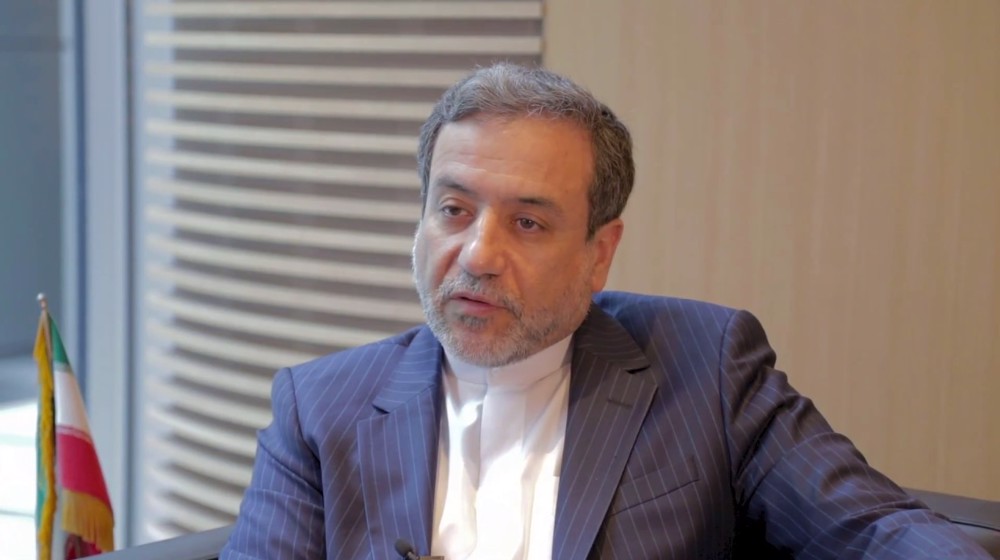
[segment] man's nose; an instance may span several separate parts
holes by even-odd
[[[459,264],[465,272],[476,277],[487,275],[495,276],[501,273],[506,261],[506,243],[502,225],[496,217],[487,212],[480,215],[466,231],[467,236],[459,256]]]

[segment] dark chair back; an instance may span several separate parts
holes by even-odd
[[[964,531],[982,546],[996,559],[1000,559],[1000,502],[991,501],[934,492],[912,489],[906,489],[908,493],[924,502],[931,509],[943,515]]]

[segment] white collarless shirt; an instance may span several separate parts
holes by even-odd
[[[520,362],[497,368],[485,368],[465,363],[446,352],[443,376],[445,412],[442,416],[436,479],[432,555],[444,555],[447,560],[542,559],[551,557],[555,512],[568,406],[571,344],[570,336]]]

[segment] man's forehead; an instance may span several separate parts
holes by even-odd
[[[441,173],[450,158],[472,158],[485,161],[496,159],[509,164],[512,171],[518,167],[524,167],[531,171],[561,165],[561,171],[571,170],[591,174],[594,159],[589,132],[573,121],[529,116],[509,117],[493,117],[479,116],[446,123],[441,129],[436,140],[430,164],[430,174]]]

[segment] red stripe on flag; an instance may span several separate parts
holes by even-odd
[[[65,435],[75,437],[93,447],[93,443],[89,433],[72,426],[66,425],[57,425],[57,433],[61,433]]]
[[[70,490],[90,495],[102,501],[110,507],[110,500],[95,449],[89,439],[78,434],[78,430],[64,426],[57,426],[56,443],[56,456],[58,467],[57,472],[59,485]]]

